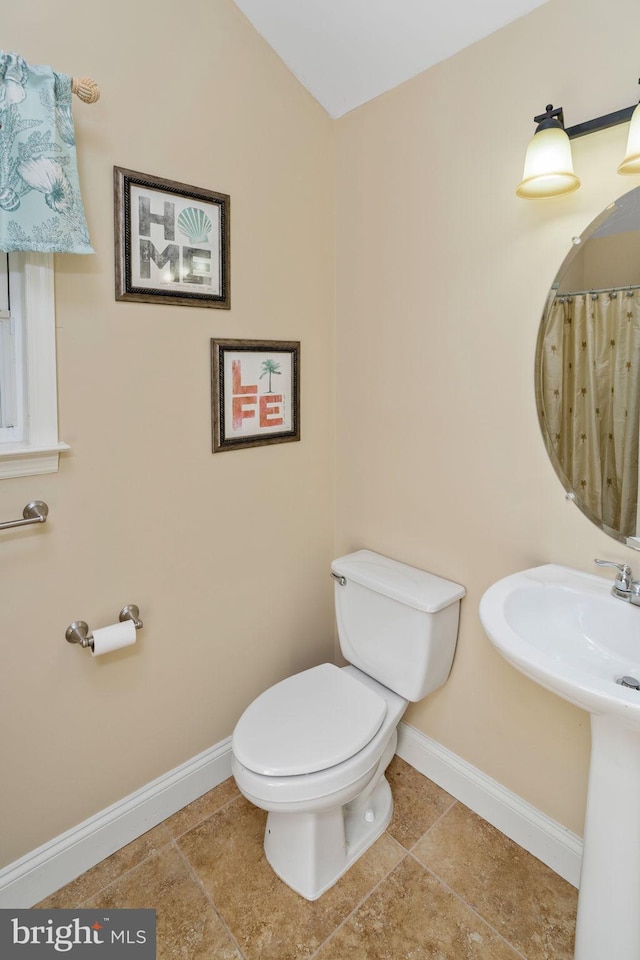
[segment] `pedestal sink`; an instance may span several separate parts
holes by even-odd
[[[485,632],[504,658],[533,681],[590,713],[592,741],[583,854],[574,960],[640,960],[640,691],[620,684],[621,677],[640,679],[640,608],[610,595],[612,581],[551,563],[518,573],[497,582],[485,592],[480,604],[480,616]]]

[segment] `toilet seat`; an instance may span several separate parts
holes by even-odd
[[[356,755],[375,737],[383,724],[387,711],[387,700],[368,685],[361,683],[347,672],[328,662],[286,679],[267,690],[247,708],[234,729],[231,752],[243,767],[261,776],[276,777],[292,777],[317,773],[335,766]]]
[[[299,810],[308,811],[325,809],[337,803],[348,802],[371,779],[387,745],[394,736],[396,728],[407,706],[407,701],[352,666],[340,668],[354,683],[367,687],[383,699],[386,705],[386,713],[380,728],[364,748],[335,766],[309,774],[277,777],[262,775],[253,771],[240,762],[235,753],[235,739],[232,745],[232,771],[241,793],[255,805],[269,811],[278,810]]]

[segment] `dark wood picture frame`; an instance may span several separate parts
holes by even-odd
[[[230,309],[230,250],[229,233],[230,199],[228,195],[114,166],[115,262],[115,295],[117,300],[184,305]]]
[[[235,449],[300,440],[300,341],[289,341],[211,339],[212,401],[212,453]]]

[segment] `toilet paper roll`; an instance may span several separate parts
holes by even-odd
[[[96,657],[133,644],[136,642],[136,632],[135,625],[131,619],[93,630],[93,641],[92,656]]]

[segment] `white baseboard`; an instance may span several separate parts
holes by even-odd
[[[231,776],[231,747],[228,738],[208,750],[37,849],[0,871],[0,908],[24,908],[40,901]],[[578,886],[582,853],[581,839],[445,748],[405,723],[399,725],[398,755],[571,883]]]
[[[231,758],[230,737],[223,741],[42,846],[0,871],[0,908],[24,908],[32,906],[164,820],[231,776]]]
[[[473,766],[414,728],[400,722],[397,754],[403,759],[522,847],[528,851],[573,885],[578,888],[582,858],[582,839],[574,834]]]

